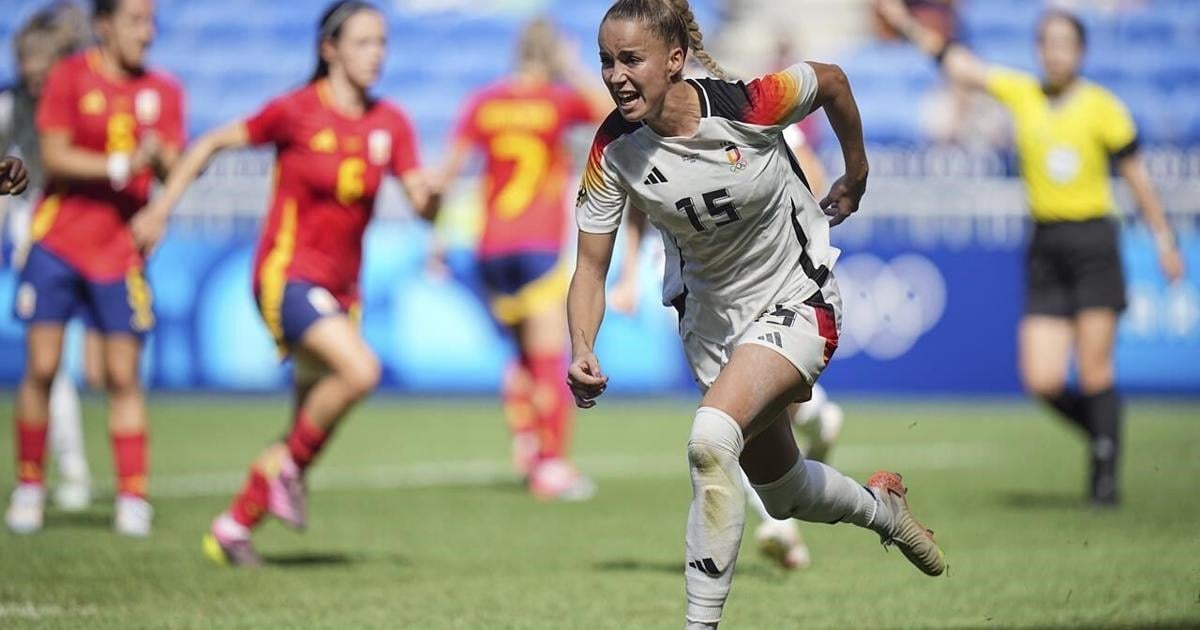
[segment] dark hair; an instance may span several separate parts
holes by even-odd
[[[24,23],[13,37],[15,57],[20,60],[31,47],[38,46],[37,50],[47,51],[56,59],[71,53],[85,45],[88,40],[86,18],[81,8],[69,2],[59,1],[37,12]]]
[[[110,17],[116,10],[120,0],[93,0],[93,18],[101,18]]]
[[[343,27],[350,17],[362,11],[370,11],[379,12],[378,8],[371,3],[363,0],[341,0],[329,6],[322,15],[318,25],[317,50],[317,61],[315,69],[309,81],[311,83],[329,76],[329,67],[321,53],[321,47],[324,41],[329,40],[335,41],[340,37]]]
[[[1068,11],[1059,9],[1054,9],[1043,14],[1039,22],[1038,29],[1038,39],[1040,42],[1044,35],[1044,29],[1049,22],[1054,19],[1060,19],[1064,20],[1070,24],[1075,32],[1081,49],[1087,49],[1087,31],[1085,26],[1078,16]]]
[[[687,0],[617,0],[607,11],[602,22],[611,19],[636,20],[642,23],[663,42],[679,46],[686,54],[690,50],[696,58],[712,75],[722,79],[726,78],[726,73],[704,48],[702,34]]]

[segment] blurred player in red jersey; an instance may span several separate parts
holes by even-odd
[[[294,358],[295,408],[288,436],[266,448],[253,463],[246,484],[227,510],[214,520],[204,540],[204,553],[217,562],[251,566],[262,562],[250,543],[251,530],[269,513],[299,531],[307,525],[304,474],[348,410],[375,389],[380,377],[380,364],[357,328],[362,241],[384,174],[397,175],[415,210],[430,219],[438,201],[418,168],[415,138],[408,118],[398,107],[368,94],[379,77],[385,55],[387,30],[384,17],[371,3],[349,0],[333,4],[320,19],[317,69],[309,83],[268,103],[259,113],[206,134],[187,152],[171,175],[162,194],[135,225],[135,234],[150,248],[164,231],[169,210],[217,151],[272,143],[278,151],[275,190],[256,256],[253,286],[260,313],[283,355]]]
[[[183,139],[182,92],[172,78],[145,68],[145,55],[156,34],[154,0],[95,0],[93,19],[99,45],[57,63],[46,81],[35,118],[47,181],[45,193],[33,216],[31,249],[22,272],[15,303],[16,315],[28,324],[26,367],[16,406],[19,484],[13,494],[6,520],[11,530],[28,533],[41,529],[44,498],[43,467],[51,386],[60,363],[65,323],[75,313],[82,312],[88,326],[102,335],[103,368],[118,485],[114,526],[121,535],[144,536],[150,533],[152,511],[146,499],[146,411],[139,381],[138,366],[143,339],[154,325],[150,290],[143,274],[144,257],[131,236],[130,221],[148,200],[153,179],[162,177],[177,158]]]
[[[593,484],[565,460],[573,414],[562,374],[565,367],[565,297],[568,277],[560,256],[567,238],[568,185],[571,169],[565,135],[575,126],[600,121],[613,107],[606,93],[590,84],[581,69],[563,64],[577,59],[550,23],[538,19],[527,26],[517,45],[517,68],[511,75],[472,94],[460,119],[443,173],[446,182],[455,179],[472,150],[485,155],[485,227],[476,253],[495,319],[512,332],[518,347],[518,365],[508,370],[504,395],[513,440],[514,463],[528,479],[531,490],[540,499],[585,500],[595,493]]]

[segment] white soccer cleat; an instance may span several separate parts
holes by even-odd
[[[11,495],[9,507],[6,513],[6,525],[14,534],[32,534],[41,530],[44,522],[45,491],[43,485],[30,483],[21,483],[16,487]]]
[[[596,484],[563,459],[557,458],[541,462],[534,469],[528,484],[533,495],[540,500],[551,501],[578,502],[590,500],[596,493]]]
[[[762,522],[756,530],[756,539],[760,552],[785,570],[806,569],[812,564],[809,550],[803,540],[796,522],[792,520],[781,521],[777,520],[768,520]]]
[[[54,492],[54,503],[60,509],[67,512],[80,512],[86,510],[90,505],[91,498],[90,485],[85,479],[84,481],[60,481]]]
[[[926,575],[937,576],[944,574],[948,566],[943,552],[933,537],[933,532],[921,525],[912,514],[907,498],[907,491],[899,474],[880,470],[868,480],[867,487],[879,503],[878,509],[886,510],[883,520],[877,511],[876,523],[871,527],[879,533],[883,546],[895,545],[909,561]]]
[[[153,507],[144,499],[139,497],[122,495],[117,498],[115,507],[114,528],[117,533],[125,536],[142,538],[150,535],[153,516]]]
[[[54,492],[54,501],[56,506],[64,511],[75,512],[86,510],[90,506],[91,497],[90,476],[86,460],[80,452],[55,453],[58,461],[59,480]]]
[[[820,406],[814,418],[807,422],[802,423],[794,423],[795,428],[805,435],[808,441],[807,458],[823,462],[827,461],[830,452],[840,436],[841,431],[844,424],[844,414],[840,405],[832,402],[826,402]]]

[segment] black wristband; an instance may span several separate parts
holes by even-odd
[[[940,66],[944,64],[945,58],[951,49],[960,43],[955,40],[949,38],[934,56],[936,63]]]

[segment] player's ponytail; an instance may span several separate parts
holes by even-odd
[[[688,36],[688,44],[695,57],[712,76],[723,80],[727,79],[727,74],[706,49],[703,42],[703,35],[691,9],[688,0],[667,0],[686,28]]]
[[[561,61],[556,58],[560,51],[559,36],[557,31],[552,23],[544,19],[536,19],[529,23],[519,36],[517,47],[517,55],[518,65],[523,68],[535,67],[551,73]]]
[[[351,17],[361,11],[379,11],[372,3],[361,0],[341,0],[330,5],[322,15],[318,25],[317,50],[317,60],[315,70],[310,78],[309,83],[328,77],[330,70],[329,65],[322,55],[321,48],[325,41],[336,41],[340,36],[344,25]]]
[[[690,50],[709,73],[720,79],[727,79],[727,74],[704,48],[702,33],[687,0],[617,0],[605,14],[604,20],[613,19],[638,20],[663,41],[678,46],[686,52]]]

